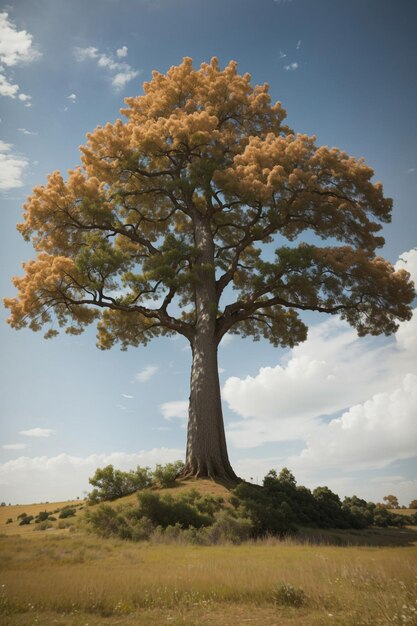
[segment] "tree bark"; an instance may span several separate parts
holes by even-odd
[[[207,477],[228,482],[235,482],[239,481],[230,464],[227,451],[221,400],[217,355],[218,339],[216,335],[217,300],[214,265],[214,245],[209,221],[202,216],[196,219],[194,229],[195,241],[199,251],[198,263],[196,267],[195,303],[196,307],[196,323],[191,341],[192,355],[192,367],[191,371],[186,465],[183,473],[183,477]]]

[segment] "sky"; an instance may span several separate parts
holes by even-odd
[[[95,127],[117,119],[125,97],[139,95],[154,68],[162,72],[192,56],[195,67],[217,55],[222,66],[233,58],[241,73],[250,72],[253,84],[269,83],[272,99],[282,101],[289,125],[297,132],[317,135],[318,145],[337,146],[355,157],[364,157],[394,202],[392,223],[384,227],[385,245],[379,253],[397,266],[407,269],[417,282],[417,104],[417,41],[415,37],[417,6],[414,0],[93,0],[17,0],[0,6],[0,289],[2,297],[14,297],[13,276],[22,274],[21,263],[33,257],[33,249],[16,231],[26,196],[55,169],[65,173],[80,162],[79,147]],[[258,484],[271,468],[290,467],[299,483],[311,488],[326,484],[341,497],[354,494],[376,502],[393,492],[404,506],[417,497],[417,316],[401,324],[396,336],[358,338],[353,329],[336,317],[310,313],[308,340],[293,349],[276,349],[264,341],[226,337],[219,349],[220,377],[229,454],[236,473]],[[0,502],[25,503],[82,497],[96,468],[110,463],[124,470],[184,459],[191,355],[185,339],[159,338],[145,348],[97,350],[94,327],[77,337],[62,334],[50,341],[27,329],[16,332],[5,323],[7,313],[2,304],[0,320]]]

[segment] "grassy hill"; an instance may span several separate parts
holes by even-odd
[[[167,543],[156,536],[145,542],[129,542],[114,538],[101,538],[87,532],[84,522],[86,509],[95,510],[101,505],[88,507],[81,501],[0,507],[0,622],[2,626],[87,626],[164,626],[234,626],[248,624],[252,626],[322,626],[329,623],[344,626],[402,624],[416,624],[417,571],[417,529],[377,528],[362,530],[306,529],[295,538],[267,538],[235,545],[229,543],[209,546],[187,544],[180,541]],[[77,515],[68,519],[68,528],[58,528],[59,519],[45,532],[34,532],[35,524],[19,526],[16,519],[22,512],[35,516],[42,511],[61,511],[67,506],[75,506]],[[222,486],[209,481],[183,481],[173,488],[154,491],[178,498],[194,489],[205,495],[221,496],[227,504],[231,493]],[[110,504],[114,508],[136,504],[138,498],[133,494]],[[5,524],[9,517],[13,518],[12,524]]]

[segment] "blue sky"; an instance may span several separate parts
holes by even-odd
[[[57,169],[65,172],[79,163],[79,149],[88,131],[119,117],[124,97],[140,94],[153,69],[163,72],[190,55],[196,66],[216,55],[222,65],[236,59],[241,73],[250,72],[253,84],[268,82],[273,100],[280,100],[288,113],[288,123],[295,131],[316,135],[318,144],[336,145],[356,157],[363,156],[394,201],[393,222],[384,228],[386,244],[381,253],[393,263],[399,262],[417,277],[416,171],[417,167],[417,48],[415,34],[417,6],[413,0],[113,0],[31,0],[0,5],[0,107],[1,295],[14,296],[11,277],[21,273],[20,264],[34,254],[14,227],[21,220],[22,204],[34,185],[44,183],[48,173]],[[238,474],[260,481],[269,468],[289,465],[300,483],[313,487],[325,483],[342,496],[356,494],[375,501],[392,492],[405,504],[417,496],[416,456],[417,320],[402,324],[397,336],[357,339],[353,331],[333,317],[312,316],[308,341],[294,350],[273,349],[268,343],[232,338],[220,347],[221,377],[229,452]],[[26,502],[82,495],[96,466],[111,462],[125,469],[184,457],[186,434],[185,408],[188,395],[190,352],[184,340],[158,339],[146,348],[98,352],[93,327],[79,337],[61,335],[51,342],[28,330],[17,332],[5,325],[6,311],[2,308],[0,335],[2,350],[0,385],[0,501]]]

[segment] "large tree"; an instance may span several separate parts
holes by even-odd
[[[69,172],[66,181],[58,171],[49,175],[47,185],[36,187],[25,205],[24,222],[17,227],[26,240],[32,239],[38,257],[24,264],[25,276],[13,280],[19,297],[5,301],[11,312],[10,323],[14,328],[51,326],[45,336],[56,335],[54,323],[75,334],[98,319],[98,346],[104,350],[116,344],[139,346],[160,335],[182,334],[191,343],[192,361],[187,450],[185,475],[236,480],[228,458],[222,413],[217,358],[218,347],[226,332],[267,339],[275,346],[292,346],[306,339],[307,329],[298,312],[315,311],[340,315],[363,335],[395,332],[399,320],[408,320],[414,291],[406,271],[395,271],[392,265],[374,253],[383,243],[380,224],[389,222],[392,202],[383,196],[382,184],[371,182],[372,168],[336,148],[316,147],[314,137],[295,133],[284,123],[285,112],[280,103],[271,104],[267,85],[251,87],[249,74],[239,75],[234,61],[221,71],[216,58],[196,71],[187,57],[180,66],[173,67],[164,75],[154,71],[152,80],[144,85],[144,95],[126,99],[125,119],[98,128],[87,136],[86,146],[82,147],[82,166]],[[325,248],[318,245],[323,238],[329,240]]]

